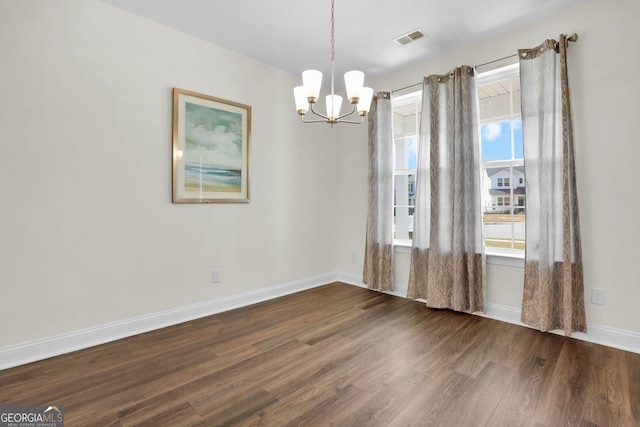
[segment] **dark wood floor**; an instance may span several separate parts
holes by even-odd
[[[190,425],[341,426],[640,426],[640,355],[635,354],[471,315],[428,309],[420,303],[337,283],[274,300],[0,372],[0,405],[64,405],[66,426]]]

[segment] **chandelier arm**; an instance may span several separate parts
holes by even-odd
[[[316,115],[323,118],[323,119],[328,120],[329,120],[329,117],[325,115],[318,112],[314,109],[314,104],[316,103],[311,103],[310,106],[310,111]]]
[[[354,113],[356,110],[357,105],[356,104],[352,104],[352,110],[344,114],[337,117],[337,120],[339,120],[344,117],[348,116]]]
[[[300,116],[303,123],[327,123],[327,121],[326,119],[312,120],[305,120],[303,115]]]
[[[359,124],[363,123],[364,119],[364,116],[360,116],[360,120],[359,121],[345,120],[338,120],[337,124],[338,123],[355,124]]]

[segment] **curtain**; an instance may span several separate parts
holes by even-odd
[[[392,111],[390,93],[381,91],[373,100],[368,117],[368,155],[369,161],[368,184],[368,208],[363,276],[363,282],[371,289],[391,292],[393,287],[393,160]]]
[[[536,48],[519,50],[524,151],[527,193],[525,275],[521,322],[544,331],[561,328],[568,337],[574,331],[586,332],[586,322],[584,300],[584,291],[575,167],[575,147],[569,91],[566,52],[569,39],[564,35],[560,35],[559,42],[548,40]],[[578,39],[574,34],[571,41]]]
[[[455,69],[450,75],[432,75],[425,78],[423,84],[422,113],[416,177],[416,201],[408,296],[414,299],[424,299],[428,307],[449,308],[458,311],[476,312],[484,310],[485,282],[485,260],[481,210],[480,161],[478,134],[477,101],[474,68],[463,66]]]

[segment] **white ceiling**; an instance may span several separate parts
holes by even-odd
[[[335,63],[336,77],[351,69],[361,69],[368,76],[380,76],[410,64],[425,60],[438,54],[543,18],[559,10],[589,0],[335,0],[336,52]],[[297,74],[311,67],[330,74],[330,0],[101,0],[107,3],[214,43],[289,72]],[[428,36],[404,46],[395,43],[392,39],[417,28],[422,29]]]

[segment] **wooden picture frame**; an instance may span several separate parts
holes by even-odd
[[[173,88],[172,203],[249,203],[249,146],[251,123],[251,106],[178,88]]]

